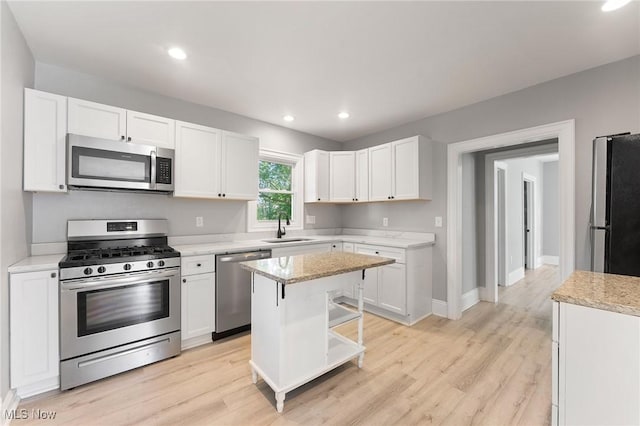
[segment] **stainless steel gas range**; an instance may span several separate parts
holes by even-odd
[[[60,263],[60,362],[61,389],[67,389],[180,354],[180,293],[180,254],[167,245],[167,220],[75,220],[68,222],[68,254]]]

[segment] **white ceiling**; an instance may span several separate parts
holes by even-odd
[[[616,12],[602,13],[600,1],[462,2],[112,2],[11,1],[10,6],[37,60],[102,76],[165,95],[207,105],[339,141],[344,141],[453,109],[596,66],[640,54],[640,2],[636,1]],[[175,45],[183,47],[190,57],[182,63],[167,57],[166,48]],[[335,115],[342,110],[350,111],[352,117],[342,122]],[[296,116],[294,123],[282,122],[284,113]]]

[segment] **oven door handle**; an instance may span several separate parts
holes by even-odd
[[[174,277],[180,275],[177,268],[170,271],[164,271],[160,272],[156,271],[149,271],[133,274],[126,277],[120,278],[107,279],[98,281],[94,279],[89,278],[64,282],[61,283],[61,290],[66,290],[68,291],[79,290],[111,288],[133,283],[138,284],[156,281],[157,279]]]

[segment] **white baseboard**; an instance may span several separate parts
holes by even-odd
[[[508,282],[507,286],[513,285],[515,283],[525,277],[525,271],[524,267],[521,267],[509,273]]]
[[[543,255],[541,258],[541,260],[542,264],[555,265],[559,265],[559,256],[553,256]]]
[[[207,334],[200,336],[195,337],[181,341],[181,350],[185,350],[193,348],[205,344],[212,343],[212,337],[211,333],[207,333]]]
[[[479,288],[475,288],[463,294],[461,300],[462,308],[462,312],[470,308],[476,304],[480,301],[479,292]]]
[[[14,390],[11,388],[2,400],[2,407],[1,422],[2,426],[5,426],[9,425],[12,419],[7,414],[11,413],[15,413],[20,402],[20,398]]]
[[[440,300],[436,299],[432,299],[432,311],[433,315],[434,315],[447,318],[447,312],[448,314],[447,306],[447,302],[445,301]]]

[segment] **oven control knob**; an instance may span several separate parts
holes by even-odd
[[[158,263],[158,266],[163,267],[165,264],[166,263],[162,260],[161,259]]]
[[[91,275],[93,272],[92,268],[85,268],[84,270],[84,274],[87,275]]]
[[[104,266],[100,266],[101,267],[98,267],[97,271],[99,272],[97,273],[102,273],[106,272],[106,268]]]
[[[147,267],[152,268],[154,265],[155,264],[151,261],[150,260],[147,264]]]
[[[127,264],[129,263],[126,264],[123,266],[124,270],[128,270],[127,271],[131,269],[132,265],[131,267],[131,264]]]

